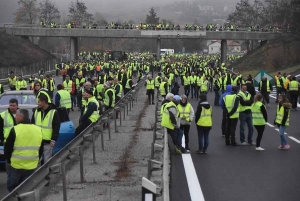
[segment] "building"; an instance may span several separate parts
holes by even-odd
[[[209,45],[208,46],[208,54],[217,54],[221,53],[221,43],[219,42],[214,42]]]
[[[232,41],[227,40],[227,54],[230,54],[241,53],[241,45],[239,43]],[[208,45],[208,54],[220,54],[221,52],[221,41],[212,41],[211,44]]]

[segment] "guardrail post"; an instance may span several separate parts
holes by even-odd
[[[34,189],[34,197],[35,201],[40,201],[41,200],[40,197],[40,190],[38,189]]]
[[[82,184],[84,181],[84,174],[83,159],[83,150],[82,146],[79,146],[79,150],[80,160],[80,178]]]
[[[118,111],[121,109],[119,107],[115,107],[114,110],[115,111],[114,114],[114,118],[115,132],[118,132],[117,123],[117,119]]]
[[[102,131],[100,132],[101,138],[101,143],[102,151],[104,151],[104,137],[103,126],[103,122],[102,124]]]
[[[62,180],[63,188],[63,201],[67,201],[67,186],[66,175],[65,162],[62,162],[60,167],[61,167]]]
[[[128,100],[126,104],[127,116],[129,115],[128,104]]]

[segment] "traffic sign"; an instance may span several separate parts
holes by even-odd
[[[260,71],[255,75],[254,80],[254,85],[257,86],[258,86],[259,82],[261,81],[263,77],[265,77],[270,81],[273,86],[274,84],[274,80],[272,76],[263,70]]]

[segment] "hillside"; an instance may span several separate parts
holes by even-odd
[[[300,64],[300,40],[296,41],[291,39],[282,39],[278,41],[271,41],[267,44],[255,50],[250,52],[246,55],[231,65],[230,68],[234,68],[235,71],[242,71],[240,72],[247,71],[264,70],[270,72],[283,70],[290,67],[295,66]]]
[[[29,65],[36,62],[41,61],[45,61],[55,57],[54,56],[30,42],[30,41],[22,38],[5,34],[3,31],[0,31],[0,67],[3,68],[17,68]]]

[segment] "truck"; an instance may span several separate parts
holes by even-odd
[[[174,49],[160,49],[160,56],[165,56],[170,54],[174,54]]]

